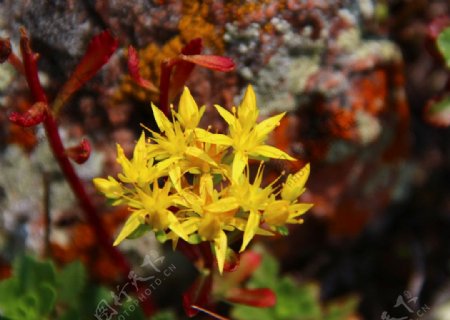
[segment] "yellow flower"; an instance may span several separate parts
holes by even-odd
[[[313,206],[312,204],[302,203],[295,203],[293,204],[286,200],[275,200],[267,205],[264,211],[263,216],[263,220],[274,232],[276,229],[276,227],[282,226],[286,224],[298,224],[303,222],[303,220],[298,218],[299,216],[304,214],[307,211]]]
[[[133,153],[133,157],[131,161],[127,159],[121,146],[117,144],[117,162],[121,165],[123,173],[119,173],[118,177],[122,182],[127,183],[136,184],[141,187],[146,185],[163,175],[167,166],[163,163],[153,165],[155,159],[149,156],[146,145],[144,132],[143,131],[136,145]]]
[[[198,125],[205,110],[205,106],[202,106],[199,110],[198,106],[190,93],[189,88],[185,87],[180,99],[178,110],[176,117],[183,127],[187,130],[191,130],[196,129]]]
[[[303,168],[293,175],[292,174],[288,175],[287,179],[282,188],[281,192],[281,196],[283,200],[293,201],[297,199],[305,190],[304,186],[309,176],[310,170],[310,165],[306,164]]]
[[[292,161],[296,160],[286,153],[279,149],[265,144],[268,134],[273,131],[285,114],[283,113],[266,119],[259,123],[256,123],[258,116],[258,110],[256,106],[256,98],[252,86],[248,86],[244,98],[237,111],[237,116],[233,107],[233,114],[228,111],[219,105],[215,105],[216,109],[229,126],[229,131],[228,135],[218,134],[213,134],[201,129],[197,129],[196,133],[200,140],[221,145],[231,146],[233,149],[234,157],[232,167],[232,177],[235,181],[241,175],[248,162],[249,157],[257,158],[264,157],[288,160]]]
[[[162,160],[162,165],[168,167],[169,175],[177,190],[179,191],[181,187],[180,183],[181,177],[184,173],[197,168],[189,159],[192,158],[197,160],[197,162],[204,162],[210,166],[217,167],[217,163],[200,147],[194,132],[191,128],[194,124],[197,125],[203,112],[198,107],[190,94],[188,89],[185,87],[179,107],[181,114],[174,113],[174,122],[169,121],[162,111],[152,104],[155,120],[162,134],[151,131],[153,135],[152,141],[155,142],[150,144],[147,147],[148,156],[153,157],[157,160]],[[187,130],[183,130],[181,122],[175,120],[180,119]]]
[[[117,245],[130,235],[142,224],[149,224],[154,231],[163,231],[169,229],[182,238],[187,241],[188,237],[174,213],[168,209],[175,205],[177,201],[178,195],[174,194],[170,194],[171,185],[170,181],[167,181],[162,189],[159,188],[157,180],[155,181],[152,188],[148,187],[144,189],[136,188],[137,197],[129,199],[128,204],[133,213],[128,219],[115,241],[113,245]]]
[[[97,178],[93,179],[94,184],[97,189],[101,192],[105,194],[106,197],[112,199],[117,199],[114,203],[115,205],[120,203],[121,202],[120,198],[124,195],[124,191],[121,184],[111,176],[108,176],[108,179],[101,178]]]
[[[288,160],[295,160],[281,150],[265,144],[268,136],[276,127],[284,114],[276,115],[257,124],[258,112],[253,88],[249,86],[243,100],[238,109],[231,113],[220,106],[215,107],[229,125],[228,135],[212,133],[198,127],[205,108],[198,108],[187,87],[182,93],[177,113],[172,109],[172,122],[156,107],[152,105],[155,120],[160,132],[152,132],[147,140],[143,132],[137,142],[131,160],[126,157],[122,148],[117,145],[117,161],[122,169],[117,181],[114,177],[93,179],[96,188],[114,201],[113,205],[124,204],[129,207],[131,214],[116,239],[114,246],[129,237],[142,225],[149,225],[157,234],[160,241],[171,240],[175,248],[180,237],[193,245],[203,241],[210,242],[217,260],[219,271],[223,273],[229,242],[228,236],[230,232],[243,233],[240,251],[244,251],[255,235],[270,236],[280,232],[287,224],[297,224],[302,222],[301,216],[313,205],[298,202],[298,197],[304,192],[310,169],[308,164],[298,172],[287,177],[284,185],[277,184],[278,179],[265,186],[263,185],[263,160],[254,179],[250,181],[248,158],[276,158]]]
[[[261,163],[253,183],[250,183],[248,175],[249,175],[248,170],[241,175],[238,180],[233,180],[229,190],[230,194],[236,198],[244,213],[248,215],[246,220],[242,245],[241,244],[240,252],[244,251],[250,241],[257,233],[262,231],[259,227],[261,220],[261,213],[267,206],[270,202],[274,191],[272,187],[275,182],[263,188],[261,186],[263,175],[263,168]]]
[[[235,229],[234,225],[237,224],[235,214],[239,206],[238,202],[234,197],[225,195],[218,192],[214,189],[212,177],[210,174],[203,174],[200,178],[198,189],[198,194],[194,192],[186,190],[182,191],[181,196],[185,202],[184,206],[186,207],[185,211],[190,213],[190,217],[186,219],[190,220],[190,226],[195,228],[202,240],[213,242],[219,270],[222,273],[225,260],[227,246],[227,237],[224,230],[231,231]]]

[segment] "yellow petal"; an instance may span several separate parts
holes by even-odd
[[[122,196],[123,192],[122,185],[117,181],[113,178],[109,176],[108,179],[98,178],[93,179],[93,182],[96,188],[101,192],[108,198],[116,199]]]
[[[131,215],[126,222],[116,239],[113,245],[116,246],[121,243],[121,242],[135,231],[141,224],[140,217],[140,212],[142,211],[137,211]]]
[[[198,107],[189,90],[187,87],[185,87],[181,96],[179,104],[178,113],[181,119],[180,119],[182,123],[186,129],[191,129],[196,128],[200,120],[200,116]]]
[[[205,173],[200,176],[199,192],[201,199],[202,203],[208,203],[212,201],[213,194],[214,190],[213,180],[212,175],[208,173]]]
[[[248,158],[243,152],[239,151],[235,153],[235,154],[232,167],[232,179],[237,182],[239,179],[248,163]]]
[[[223,119],[227,122],[229,126],[235,126],[235,124],[237,120],[234,115],[224,108],[218,105],[215,105],[215,107]]]
[[[229,137],[223,134],[216,134],[212,133],[200,128],[196,128],[195,131],[195,135],[198,140],[203,142],[212,143],[210,144],[224,145],[229,146],[233,144],[233,140]]]
[[[308,162],[302,169],[300,169],[297,173],[288,175],[287,179],[282,188],[281,192],[281,196],[283,200],[293,201],[298,198],[303,191],[306,182],[309,176],[310,170],[310,166]]]
[[[202,150],[196,147],[187,147],[185,153],[190,156],[200,159],[215,167],[217,167],[217,165],[215,161],[211,158]]]
[[[276,115],[264,120],[263,121],[256,125],[255,130],[257,137],[257,138],[261,143],[266,138],[268,134],[274,130],[279,124],[280,120],[284,117],[285,113],[286,112]]]
[[[215,239],[218,235],[221,230],[221,227],[220,222],[216,217],[211,214],[208,214],[200,221],[198,229],[198,233],[204,240],[211,241]]]
[[[169,221],[169,228],[176,234],[183,239],[183,240],[188,241],[188,236],[186,232],[186,231],[172,212],[168,210],[166,210],[167,217]]]
[[[134,149],[133,156],[133,162],[136,164],[142,164],[142,162],[146,159],[147,155],[146,149],[145,136],[144,132],[142,132],[140,137]]]
[[[268,145],[260,145],[251,149],[249,153],[252,156],[262,156],[270,158],[285,160],[295,161],[298,160],[292,157],[288,154],[281,150],[275,147]]]
[[[153,112],[154,117],[157,125],[161,131],[162,132],[166,131],[167,130],[173,131],[172,128],[172,124],[169,120],[164,114],[161,110],[152,103],[151,105]]]
[[[251,209],[245,229],[243,239],[242,245],[240,249],[240,252],[244,251],[247,246],[251,240],[254,236],[259,226],[260,221],[260,217],[259,213]]]
[[[220,231],[219,235],[215,240],[214,244],[215,248],[215,253],[218,265],[218,268],[221,275],[223,272],[224,265],[226,256],[227,246],[227,237],[224,231]]]
[[[280,200],[278,201],[274,201],[269,204],[266,208],[264,212],[264,220],[268,225],[273,226],[280,226],[284,224],[285,224],[289,217],[289,212],[288,210],[289,206],[289,202],[285,200]]]
[[[289,206],[289,210],[291,213],[289,216],[290,219],[295,218],[306,213],[312,206],[313,208],[313,204],[305,203],[298,203]]]
[[[172,184],[175,188],[177,192],[180,192],[182,188],[181,187],[181,170],[179,166],[175,165],[173,165],[169,170],[169,176],[171,180]]]
[[[238,208],[239,205],[237,201],[234,197],[227,197],[229,198],[224,198],[214,202],[205,207],[205,210],[215,213],[224,213]]]
[[[182,227],[186,234],[191,234],[198,230],[198,226],[200,219],[198,218],[192,217],[188,219],[190,220],[183,221],[181,224],[181,228]]]
[[[242,126],[247,126],[252,125],[256,122],[258,115],[258,110],[256,106],[256,98],[255,93],[251,85],[249,85],[244,95],[244,97],[238,109],[238,116]]]
[[[125,156],[123,148],[118,144],[116,144],[117,150],[117,155],[116,160],[122,167],[122,169],[129,169],[130,165],[130,164],[129,160]]]

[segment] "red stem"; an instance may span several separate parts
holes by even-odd
[[[169,94],[170,82],[171,72],[174,65],[174,63],[172,59],[165,59],[161,64],[161,71],[160,86],[159,107],[162,112],[167,116],[169,115]]]
[[[68,158],[60,136],[58,130],[57,124],[55,119],[51,112],[48,112],[47,116],[44,121],[44,125],[50,146],[53,153],[72,190],[76,196],[80,205],[84,212],[87,220],[92,225],[96,232],[97,238],[101,245],[117,263],[124,276],[127,277],[130,270],[130,266],[122,254],[110,244],[112,243],[109,235],[103,226],[102,222],[97,213],[95,208],[82,183]],[[47,98],[38,78],[38,72],[36,62],[36,57],[30,49],[27,36],[22,33],[21,48],[23,55],[23,62],[26,78],[33,97],[34,102],[40,102],[47,103]]]
[[[97,239],[100,245],[114,261],[121,272],[123,279],[127,279],[131,269],[129,263],[121,252],[111,245],[112,241],[109,234],[103,226],[102,222],[82,182],[76,173],[65,151],[58,129],[56,120],[52,113],[49,111],[43,123],[45,128],[51,150],[72,190],[77,198],[88,222],[95,230]],[[22,36],[20,44],[23,58],[23,65],[27,82],[32,94],[34,102],[40,102],[47,103],[47,97],[42,87],[38,77],[38,71],[36,63],[37,57],[31,50],[25,30],[21,30]],[[151,299],[146,299],[142,302],[144,310],[154,310]]]

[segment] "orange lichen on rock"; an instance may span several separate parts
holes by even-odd
[[[236,21],[239,23],[247,24],[253,22],[260,22],[268,20],[275,16],[276,13],[282,11],[286,6],[286,1],[263,0],[255,1],[245,1],[233,0],[226,4],[226,11],[228,18],[232,21]]]
[[[351,105],[354,110],[363,110],[373,115],[377,115],[381,111],[385,109],[387,105],[388,95],[388,76],[385,69],[376,69],[364,76],[356,78],[352,83],[349,97]]]
[[[223,35],[224,31],[222,27],[215,25],[212,18],[211,9],[212,1],[201,1],[183,0],[182,15],[178,27],[180,31],[180,36],[184,44],[195,38],[202,38],[205,47],[212,49],[215,54],[222,55],[224,51]]]
[[[158,86],[161,74],[160,65],[163,60],[173,58],[179,55],[182,48],[188,43],[195,38],[201,38],[205,47],[210,49],[212,53],[220,55],[224,52],[223,31],[223,27],[214,24],[212,20],[211,5],[213,1],[192,1],[184,0],[182,8],[182,16],[178,24],[179,34],[167,41],[164,45],[160,46],[155,43],[151,43],[138,51],[139,59],[139,70],[142,77],[150,81]],[[121,101],[128,96],[130,96],[139,101],[147,102],[152,101],[156,102],[158,98],[158,94],[141,87],[134,82],[130,76],[125,76],[118,91],[113,95],[116,100]]]
[[[355,138],[355,115],[353,111],[340,108],[334,108],[329,112],[329,116],[327,120],[327,124],[330,134],[335,137],[338,138],[350,140]]]

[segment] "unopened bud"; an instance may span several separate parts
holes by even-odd
[[[9,117],[10,121],[20,126],[25,127],[29,127],[37,125],[41,123],[46,119],[48,107],[46,103],[42,102],[37,102],[23,114],[16,112],[11,113]]]
[[[91,147],[89,141],[86,139],[82,139],[82,141],[76,146],[66,149],[66,153],[68,157],[74,161],[79,164],[82,164],[86,162],[89,158],[91,151]]]

